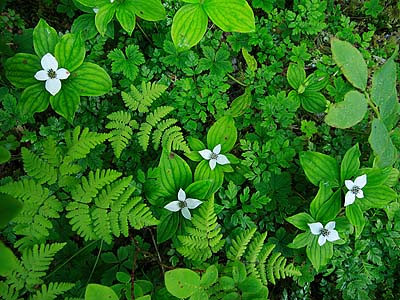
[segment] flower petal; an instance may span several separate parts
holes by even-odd
[[[345,180],[345,184],[348,190],[350,190],[354,187],[355,183],[354,185],[353,181],[349,180]]]
[[[211,159],[212,151],[208,150],[210,149],[205,149],[197,152],[199,152],[199,153],[204,159],[209,160]]]
[[[41,60],[41,64],[44,70],[47,71],[51,69],[55,71],[58,69],[58,63],[54,56],[52,54],[48,53],[44,55]]]
[[[355,196],[358,198],[364,198],[364,195],[362,190],[359,190]]]
[[[220,153],[221,149],[221,144],[219,144],[215,146],[212,152],[218,155]]]
[[[312,234],[317,235],[319,235],[322,229],[323,229],[323,225],[319,222],[315,222],[317,223],[309,223],[308,226],[309,226],[312,233]]]
[[[209,165],[212,171],[213,170],[214,170],[216,166],[217,162],[217,160],[215,159],[210,159],[209,164]]]
[[[327,239],[328,238],[322,235],[320,235],[318,239],[318,244],[321,246],[325,244]]]
[[[50,77],[49,77],[47,72],[45,70],[41,70],[37,72],[34,76],[37,80],[44,81],[50,79]]]
[[[225,155],[219,154],[217,157],[216,162],[221,165],[229,164],[230,162]]]
[[[191,220],[191,214],[188,208],[189,207],[184,207],[184,209],[183,207],[181,211],[183,216],[183,217],[189,220]]]
[[[186,201],[187,206],[189,209],[193,209],[197,207],[201,204],[203,203],[203,202],[197,199],[189,198],[187,198]]]
[[[164,208],[170,211],[171,211],[175,212],[180,210],[181,209],[180,205],[180,201],[173,201],[168,204],[164,206]]]
[[[326,238],[328,241],[333,242],[340,239],[338,232],[335,230],[331,230],[329,234]]]
[[[334,230],[336,224],[335,221],[330,221],[332,222],[328,222],[325,226],[325,230],[326,229],[330,231]]]
[[[180,188],[178,192],[178,200],[183,201],[187,200],[186,199],[186,194],[184,190]]]
[[[54,96],[60,91],[61,87],[61,81],[59,79],[55,78],[53,79],[48,79],[45,84],[45,86],[46,90],[52,94]]]
[[[61,68],[56,71],[56,78],[59,79],[67,79],[69,77],[70,73],[69,71],[64,68]]]
[[[355,198],[355,194],[353,192],[349,191],[348,191],[345,196],[345,201],[344,206],[347,206],[352,204],[353,202],[354,204]]]
[[[360,188],[363,188],[367,183],[367,175],[365,174],[361,176],[360,176],[355,179],[354,184]]]

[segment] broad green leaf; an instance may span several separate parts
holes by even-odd
[[[299,229],[306,231],[309,231],[310,229],[308,225],[310,223],[314,223],[315,221],[309,214],[305,213],[300,213],[293,216],[286,218],[286,221],[290,223]]]
[[[212,125],[208,132],[207,137],[207,145],[211,151],[213,148],[219,144],[221,144],[221,154],[228,152],[232,149],[236,142],[237,138],[237,130],[235,126],[234,119],[230,116],[224,116]]]
[[[92,63],[84,62],[79,68],[72,73],[68,79],[70,84],[74,87],[81,96],[99,96],[103,95],[111,90],[112,86],[112,82],[110,77],[104,69],[97,65]]]
[[[292,88],[296,90],[300,95],[305,89],[305,83],[306,75],[303,64],[296,64],[290,63],[288,69],[287,74],[287,78],[288,82]]]
[[[368,208],[382,208],[397,198],[397,193],[389,187],[385,185],[377,186],[369,186],[367,182],[367,185],[362,189],[364,194],[364,198],[355,200],[360,202],[360,203]]]
[[[313,238],[313,234],[309,231],[305,231],[307,232],[303,232],[297,235],[289,245],[288,243],[288,247],[296,249],[299,249],[304,247],[311,243]]]
[[[189,185],[185,190],[186,194],[188,198],[193,198],[201,200],[204,199],[208,199],[211,195],[212,194],[210,189],[212,186],[212,180],[207,179],[209,180],[204,180],[196,181]]]
[[[48,25],[46,21],[41,18],[33,31],[33,43],[36,54],[41,58],[48,53],[54,54],[55,47],[58,41],[58,36],[56,30]]]
[[[373,186],[386,185],[390,186],[387,182],[389,179],[392,172],[392,170],[398,170],[390,167],[385,167],[387,168],[366,168],[360,169],[360,170],[357,174],[357,175],[361,175],[366,174],[367,176],[367,182],[368,186]],[[398,179],[399,178],[396,178],[396,184]]]
[[[225,32],[242,32],[242,33],[255,31],[255,21],[253,12],[251,8],[248,3],[244,0],[204,0],[203,5],[204,9],[208,16],[212,21],[215,24]]]
[[[231,106],[226,113],[226,114],[231,116],[233,117],[237,117],[242,115],[245,113],[246,109],[250,107],[252,101],[252,97],[250,88],[248,86],[245,90],[244,94],[241,95],[236,98],[232,101]]]
[[[157,21],[162,20],[165,18],[166,14],[165,9],[160,0],[135,0],[134,3],[133,1],[134,5],[133,7],[136,14],[136,15],[145,20],[150,21]]]
[[[200,151],[206,149],[206,147],[203,142],[196,138],[189,136],[187,139],[189,146],[192,150],[196,151]]]
[[[165,274],[165,285],[168,291],[174,296],[178,298],[188,298],[198,290],[200,289],[200,277],[197,273],[193,271],[188,269],[179,268],[174,270],[168,271]]]
[[[104,5],[104,4],[106,1],[109,2],[108,0],[75,0],[79,3],[88,7],[98,7]]]
[[[98,12],[96,13],[95,20],[96,27],[99,32],[103,37],[107,31],[107,27],[114,15],[117,6],[110,3],[100,7]]]
[[[338,187],[340,182],[339,177],[339,166],[336,159],[322,153],[314,152],[308,151],[310,152],[300,152],[300,162],[308,179],[316,186],[319,186],[320,182],[324,183],[329,184],[329,187]]]
[[[78,34],[68,34],[64,35],[58,43],[55,48],[55,56],[58,62],[60,68],[65,68],[71,73],[74,71],[82,64],[85,57],[85,46],[80,33]]]
[[[391,139],[388,131],[386,127],[382,121],[378,119],[373,119],[372,124],[372,128],[371,133],[368,140],[373,150],[376,157],[374,163],[377,167],[382,168],[388,167],[393,165],[397,158],[397,151]]]
[[[172,152],[163,151],[160,161],[160,180],[161,184],[165,191],[172,195],[177,197],[178,189],[186,189],[188,185],[192,182],[192,173],[189,166],[181,157],[176,154]],[[202,179],[207,179],[206,177]]]
[[[254,75],[254,73],[257,69],[257,60],[251,55],[249,53],[246,48],[242,48],[242,54],[246,62],[248,70],[249,69]]]
[[[211,186],[209,191],[209,195],[216,192],[221,186],[223,182],[224,178],[224,173],[222,169],[221,169],[218,164],[215,169],[213,170],[212,171],[209,165],[209,162],[205,160],[202,160],[197,166],[195,170],[194,176],[194,180],[196,181],[208,179],[211,180]]]
[[[8,194],[0,193],[0,229],[7,225],[9,221],[11,221],[14,217],[18,215],[22,208],[22,203],[18,200]]]
[[[218,267],[217,269],[216,265],[210,265],[206,270],[206,272],[202,275],[200,283],[201,287],[205,289],[213,285],[218,279]]]
[[[346,206],[345,210],[346,212],[346,216],[350,222],[350,223],[354,225],[356,229],[356,237],[357,239],[360,235],[365,225],[365,219],[363,213],[358,204],[357,201],[356,202],[350,205]]]
[[[46,110],[49,104],[49,100],[51,95],[48,91],[46,91],[44,86],[44,82],[40,82],[29,87],[25,89],[21,96],[19,105],[21,108],[21,113],[24,115],[28,115],[32,116],[34,113],[39,112]]]
[[[260,291],[262,287],[261,281],[259,280],[255,277],[246,277],[243,281],[239,282],[238,287],[242,292],[247,292],[251,291],[251,293],[256,293]]]
[[[335,219],[338,213],[339,213],[342,206],[341,203],[341,191],[339,188],[328,200],[321,205],[317,213],[316,221],[317,220],[318,220],[324,223],[330,222],[331,221]]]
[[[54,96],[50,96],[50,103],[52,107],[56,112],[62,116],[71,124],[73,123],[74,116],[79,106],[80,100],[80,96],[78,92],[71,84],[66,83],[62,85],[60,92],[59,92]]]
[[[97,284],[89,284],[86,289],[85,294],[85,300],[117,300],[119,299],[115,292],[110,287]]]
[[[343,159],[341,163],[341,174],[340,179],[343,184],[345,179],[346,180],[353,178],[356,174],[358,170],[360,167],[360,161],[359,159],[361,155],[358,144],[356,144],[346,152]]]
[[[17,268],[19,264],[18,260],[10,249],[5,246],[1,240],[0,242],[0,257],[1,261],[0,266],[0,276],[4,277],[8,274],[17,269]]]
[[[178,229],[179,221],[179,215],[177,214],[181,212],[174,212],[162,216],[160,220],[160,222],[157,226],[157,243],[159,244],[164,242],[175,236]]]
[[[368,76],[368,71],[366,63],[362,55],[356,48],[346,41],[342,41],[336,38],[331,38],[331,47],[333,58],[336,63],[341,69],[344,75],[349,82],[355,87],[364,91],[366,89]]]
[[[327,104],[327,100],[323,94],[319,92],[311,91],[306,90],[304,93],[299,95],[301,100],[301,104],[304,109],[309,112],[314,113],[321,113],[325,111]]]
[[[368,105],[364,95],[354,90],[347,93],[344,98],[344,101],[337,103],[332,104],[329,108],[328,112],[325,118],[325,122],[330,126],[344,129],[349,128],[355,125],[361,121],[364,117],[368,109]]]
[[[0,164],[2,164],[10,160],[11,158],[11,154],[4,146],[0,146]]]
[[[91,39],[95,37],[98,32],[95,25],[95,19],[94,15],[90,14],[83,14],[76,18],[73,23],[71,28],[71,32],[75,34],[79,32],[82,32],[82,38],[85,40]]]
[[[198,43],[202,38],[207,30],[208,22],[208,18],[201,5],[199,4],[189,4],[180,8],[174,17],[171,29],[171,34],[173,42],[178,51],[183,51],[188,49],[192,47]]]
[[[6,77],[12,84],[18,88],[25,88],[30,86],[39,82],[34,76],[38,71],[43,69],[41,66],[40,60],[37,56],[30,54],[23,53],[19,53],[14,56],[6,60],[5,65]]]
[[[133,2],[125,1],[121,3],[120,3],[116,12],[116,17],[117,19],[120,23],[123,29],[128,32],[129,35],[131,35],[135,27],[136,21],[136,17],[134,7],[136,2]]]
[[[333,245],[332,243],[328,241],[322,246],[321,247],[318,243],[318,236],[314,235],[314,237],[311,243],[307,246],[306,250],[307,256],[310,260],[314,268],[318,271],[319,271],[321,267],[325,266],[329,261],[333,255]]]
[[[322,182],[319,185],[319,189],[317,194],[310,204],[310,211],[312,218],[316,218],[318,212],[323,204],[331,197],[332,193],[333,193],[331,188],[326,184]]]

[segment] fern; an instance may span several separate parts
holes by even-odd
[[[60,295],[74,287],[74,284],[70,283],[50,283],[48,286],[44,285],[41,286],[41,290],[38,291],[32,298],[32,300],[51,300],[55,299],[58,295]]]
[[[131,85],[131,91],[128,93],[122,92],[122,97],[124,102],[127,107],[133,111],[137,110],[142,113],[145,113],[149,111],[149,107],[152,105],[153,101],[160,97],[163,92],[167,89],[167,86],[160,84],[147,82],[149,83],[142,82],[141,87],[142,92],[139,91],[135,86]]]
[[[61,164],[62,160],[62,155],[60,149],[58,148],[56,143],[54,139],[50,136],[43,142],[43,151],[42,158],[46,160],[51,166],[57,167]]]
[[[18,235],[23,235],[24,237],[18,240],[14,246],[24,248],[31,245],[44,242],[49,235],[49,231],[53,226],[50,219],[60,217],[59,212],[62,211],[62,206],[55,196],[50,194],[49,190],[31,179],[24,179],[17,182],[13,182],[0,187],[0,191],[21,200],[23,204],[22,212],[13,220],[16,224],[14,228],[14,233]]]
[[[192,221],[193,227],[187,227],[186,229],[187,235],[183,236],[178,236],[178,240],[183,245],[177,248],[178,252],[179,252],[186,257],[196,261],[204,261],[211,257],[213,253],[217,253],[224,245],[224,240],[222,240],[221,228],[217,222],[217,217],[214,211],[214,200],[210,200],[203,203],[199,209],[198,214],[194,215]]]
[[[121,154],[122,150],[126,148],[131,138],[133,133],[133,129],[137,129],[138,125],[136,121],[131,119],[131,113],[123,111],[119,111],[109,114],[107,117],[110,121],[106,126],[107,129],[112,129],[111,134],[112,135],[109,139],[113,148],[116,157],[119,158]]]
[[[116,238],[121,235],[128,236],[129,224],[136,229],[157,224],[157,220],[152,215],[148,207],[142,201],[141,197],[131,197],[136,188],[131,185],[132,180],[132,176],[120,178],[121,174],[113,170],[101,171],[90,172],[87,178],[83,176],[81,184],[73,188],[71,194],[74,201],[70,202],[66,208],[68,212],[66,216],[70,219],[70,223],[75,231],[87,240],[102,239],[111,244],[113,234]]]
[[[249,243],[256,231],[256,228],[252,228],[242,232],[232,241],[232,245],[228,248],[227,254],[227,258],[233,261],[238,260],[240,260],[247,248],[248,243]]]
[[[177,150],[181,150],[185,152],[190,152],[190,149],[187,144],[185,140],[181,131],[181,128],[177,126],[172,126],[165,131],[163,135],[162,142],[162,146],[169,151]]]
[[[27,174],[33,178],[39,183],[42,184],[47,182],[49,184],[54,184],[57,180],[57,176],[58,172],[54,167],[26,148],[22,148],[21,152],[23,161],[24,168]]]

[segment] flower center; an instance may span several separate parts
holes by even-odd
[[[179,201],[179,206],[181,209],[187,207],[186,201]]]
[[[56,78],[56,73],[53,69],[49,69],[47,73],[48,73],[49,78],[53,79]]]
[[[325,236],[329,236],[330,232],[328,229],[322,228],[324,229],[321,229],[320,233],[321,235],[327,237]]]
[[[215,154],[213,151],[211,154],[211,159],[217,159],[218,158],[218,154]]]
[[[360,187],[356,186],[354,186],[351,190],[351,191],[353,194],[357,194],[361,189]]]

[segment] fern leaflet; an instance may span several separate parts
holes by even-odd
[[[37,290],[39,291],[32,297],[32,300],[51,300],[56,299],[57,295],[61,295],[72,288],[75,284],[70,283],[66,283],[62,282],[64,283],[50,283],[48,286],[44,285],[41,286],[41,290]]]
[[[227,254],[227,258],[233,261],[238,260],[240,260],[247,248],[248,243],[249,243],[256,231],[256,228],[251,228],[240,233],[236,238],[232,240],[232,244],[228,249]]]
[[[47,182],[49,184],[54,184],[57,180],[57,175],[58,175],[57,171],[54,167],[26,148],[22,148],[21,150],[24,168],[27,174],[36,180],[38,183],[42,184]]]
[[[142,92],[139,91],[135,86],[131,85],[131,91],[128,93],[122,92],[122,97],[125,104],[128,108],[134,111],[137,110],[140,112],[148,112],[150,107],[154,100],[160,97],[163,92],[167,89],[167,86],[161,84],[148,82],[149,83],[142,82],[141,87]]]

